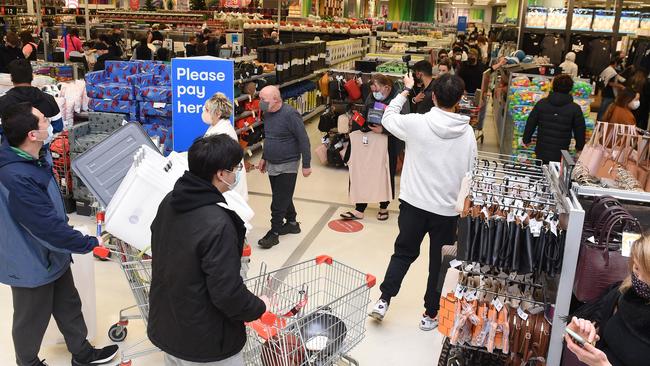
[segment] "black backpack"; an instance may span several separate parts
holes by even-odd
[[[318,130],[322,132],[328,132],[333,129],[337,127],[338,117],[339,116],[335,113],[331,111],[327,111],[320,116],[320,118],[318,126]]]

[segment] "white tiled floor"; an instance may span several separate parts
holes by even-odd
[[[295,196],[297,209],[302,228],[302,234],[283,237],[279,245],[270,250],[253,249],[251,273],[256,272],[263,261],[273,270],[291,260],[308,259],[320,254],[329,254],[336,259],[362,271],[376,275],[380,283],[390,256],[397,231],[397,202],[391,204],[391,218],[386,222],[379,222],[374,218],[375,210],[369,209],[367,217],[363,222],[364,229],[358,233],[348,234],[337,233],[322,224],[337,217],[349,204],[347,196],[348,176],[346,170],[322,166],[314,156],[314,174],[308,178],[299,177]],[[426,333],[419,330],[418,323],[421,314],[427,274],[428,239],[425,239],[420,259],[413,265],[405,280],[399,296],[393,300],[390,311],[382,324],[368,320],[366,338],[350,354],[363,365],[436,365],[443,336],[435,331]],[[105,346],[109,342],[106,332],[116,320],[120,309],[133,304],[133,298],[118,264],[109,262],[95,262],[95,267],[98,321],[97,325],[98,333],[92,343]],[[257,214],[253,221],[255,227],[250,237],[250,242],[254,243],[265,234],[269,227],[270,203],[268,178],[255,170],[248,174],[249,188],[251,192],[250,203]],[[10,365],[14,363],[13,345],[11,339],[11,323],[12,309],[10,288],[0,285],[0,356],[0,365]],[[42,347],[41,355],[51,366],[70,365],[70,357],[63,345]],[[141,322],[134,321],[129,326],[128,338],[120,345],[125,348],[133,344],[145,334]],[[480,149],[494,151],[496,138],[492,121],[489,117],[485,125],[486,143]],[[162,365],[160,354],[154,354],[132,360],[133,364],[141,366]],[[314,148],[320,140],[321,134],[316,128],[317,123],[311,122],[307,127]],[[91,220],[73,215],[71,221],[94,227]],[[379,296],[377,285],[370,294],[373,301]],[[252,161],[257,162],[258,156],[253,156]]]

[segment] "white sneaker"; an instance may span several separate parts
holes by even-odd
[[[425,331],[429,331],[433,330],[438,327],[438,320],[436,316],[436,318],[432,318],[425,314],[422,318],[419,326],[421,330]]]
[[[379,300],[378,300],[369,316],[379,321],[382,321],[386,313],[389,306],[389,305],[385,300],[381,299]]]

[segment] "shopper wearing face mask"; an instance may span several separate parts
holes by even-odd
[[[583,338],[587,342],[581,347],[568,335],[564,336],[568,349],[575,354],[579,360],[589,366],[629,366],[646,365],[650,349],[650,234],[646,233],[632,245],[629,261],[630,275],[620,285],[613,288],[601,298],[578,309],[569,323],[569,328]]]
[[[297,234],[301,232],[299,224],[296,220],[297,215],[293,199],[301,157],[302,159],[302,174],[305,178],[311,176],[311,154],[309,138],[306,132],[303,119],[296,109],[283,102],[279,89],[274,86],[267,86],[260,91],[260,109],[263,114],[265,137],[262,158],[257,166],[262,173],[268,172],[272,192],[271,213],[271,228],[263,238],[259,240],[258,244],[261,248],[268,249],[279,244],[279,236],[289,234]]]
[[[53,128],[54,133],[58,133],[62,131],[64,126],[62,115],[54,97],[31,85],[33,78],[33,72],[32,67],[29,61],[23,59],[14,61],[10,64],[9,69],[13,86],[6,94],[0,97],[0,115],[7,108],[18,103],[27,102],[31,104],[48,118]],[[0,134],[2,133],[2,129],[0,125]]]
[[[620,90],[614,102],[608,108],[602,117],[602,121],[612,123],[628,125],[636,125],[636,120],[632,111],[637,110],[640,105],[640,94],[629,88]]]
[[[0,148],[0,215],[2,222],[0,233],[0,282],[11,287],[13,302],[13,320],[6,324],[11,324],[16,361],[18,366],[41,366],[46,364],[39,357],[39,349],[52,315],[65,339],[68,350],[72,353],[72,366],[105,364],[112,360],[118,351],[118,346],[111,346],[101,349],[94,349],[87,340],[88,333],[81,309],[82,303],[74,283],[70,266],[72,253],[83,254],[90,252],[101,242],[101,238],[84,235],[70,226],[57,183],[52,173],[52,165],[46,160],[47,144],[53,139],[52,126],[42,113],[30,104],[23,102],[6,107],[1,113],[4,135]]]
[[[205,102],[202,114],[202,121],[208,125],[209,127],[205,134],[207,136],[221,134],[225,134],[232,138],[234,141],[239,142],[237,134],[230,120],[233,110],[233,106],[229,99],[222,93],[216,93]],[[237,192],[244,200],[248,201],[248,190],[247,185],[246,170],[242,168],[238,173],[234,184],[229,188],[233,191]],[[243,167],[244,162],[243,159],[241,162]]]
[[[466,90],[469,93],[474,93],[476,89],[480,88],[482,80],[482,74],[487,68],[483,62],[479,60],[479,51],[473,48],[469,50],[468,59],[467,61],[462,63],[459,70],[458,74],[463,80],[465,84]]]
[[[165,366],[244,366],[242,350],[246,342],[245,323],[259,319],[266,309],[265,302],[246,289],[240,274],[241,258],[246,230],[243,222],[234,210],[229,207],[223,195],[237,183],[238,172],[242,170],[243,149],[225,133],[197,139],[188,150],[189,169],[176,183],[173,190],[163,200],[151,225],[153,261],[149,304],[148,336],[151,342],[163,352]]]

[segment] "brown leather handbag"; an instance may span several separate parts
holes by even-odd
[[[613,242],[614,231],[620,232],[629,230],[638,232],[642,232],[639,222],[627,212],[622,212],[614,206],[607,209],[612,213],[604,224],[597,242],[584,241],[581,245],[574,286],[574,293],[579,301],[586,302],[595,300],[602,296],[609,286],[624,279],[629,272],[628,258],[621,255],[620,250],[620,242]]]

